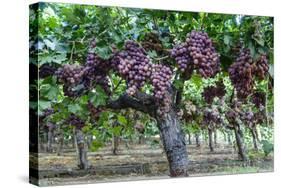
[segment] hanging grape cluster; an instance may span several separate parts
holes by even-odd
[[[235,98],[232,103],[231,106],[231,107],[225,114],[227,121],[228,119],[229,124],[227,126],[230,128],[234,128],[234,126],[238,123],[237,120],[240,119],[241,115],[240,109],[241,107],[241,102],[240,102]]]
[[[85,65],[84,66],[83,84],[86,89],[87,90],[91,90],[96,85],[100,85],[108,95],[110,92],[109,80],[107,76],[108,73],[111,68],[111,66],[110,61],[102,59],[94,52],[93,51],[96,46],[96,42],[97,41],[93,40],[91,46],[91,51],[88,53]]]
[[[217,127],[222,123],[222,119],[220,114],[218,110],[215,108],[206,108],[203,112],[203,125],[207,126],[209,129],[213,129]]]
[[[172,70],[168,67],[162,64],[152,64],[145,51],[139,44],[133,41],[126,41],[124,50],[116,53],[111,60],[112,67],[118,72],[121,77],[127,81],[127,88],[126,93],[132,96],[146,83],[151,83],[153,87],[153,95],[156,99],[159,107],[158,113],[163,114],[169,111],[170,109],[171,100],[166,93],[168,89],[171,85],[170,81],[172,77]]]
[[[160,100],[164,98],[165,94],[170,86],[171,86],[171,82],[170,81],[172,77],[172,72],[170,68],[164,65],[160,64],[153,64],[152,67],[152,72],[151,77],[152,85],[154,88],[154,96],[158,99]]]
[[[66,123],[73,126],[78,129],[82,129],[85,125],[85,121],[84,121],[80,118],[74,114],[71,114],[66,121]]]
[[[253,65],[253,74],[258,78],[261,80],[263,80],[268,72],[269,70],[268,60],[266,56],[267,55],[261,55],[257,61]]]
[[[237,92],[237,97],[242,99],[247,97],[252,91],[254,82],[253,83],[252,66],[253,60],[250,54],[250,50],[248,49],[242,49],[239,55],[236,60],[230,67],[228,71],[230,76],[231,81],[233,84]]]
[[[96,107],[89,101],[88,100],[87,106],[90,113],[90,118],[91,116],[92,123],[95,123],[99,120],[100,114],[103,110],[101,107]]]
[[[183,104],[184,102],[183,110],[184,108],[183,113],[183,117],[186,122],[193,120],[195,115],[196,115],[197,110],[196,105],[195,105],[190,101],[184,101]]]
[[[251,98],[252,103],[255,104],[256,107],[259,108],[262,106],[265,106],[266,97],[265,93],[260,91],[255,91],[257,92],[254,92]]]
[[[193,69],[196,69],[201,76],[205,78],[212,77],[220,70],[220,66],[219,55],[213,46],[212,41],[205,32],[197,31],[193,31],[188,34],[185,42],[174,47],[171,52],[171,56],[175,59],[178,65],[180,70],[183,72],[187,71],[191,74]]]
[[[230,111],[229,109],[226,113],[226,117],[228,120],[230,124],[229,126],[234,125],[236,122],[236,118],[238,117],[239,113],[232,109]]]
[[[48,108],[46,109],[40,114],[39,119],[39,124],[45,125],[43,124],[43,120],[45,120],[45,118],[49,117],[51,115],[55,112],[53,108]]]
[[[65,95],[67,96],[74,97],[79,95],[80,91],[75,89],[76,86],[80,84],[83,77],[84,71],[84,67],[80,65],[74,64],[66,64],[57,70],[55,74],[56,74],[59,82],[63,83],[63,90]]]
[[[55,112],[53,108],[48,108],[44,110],[41,116],[43,117],[47,117],[51,115]]]
[[[81,95],[84,91],[88,91],[92,89],[97,85],[101,86],[107,94],[110,94],[109,78],[108,80],[107,76],[108,72],[110,69],[110,61],[101,59],[96,53],[90,51],[87,56],[86,63],[83,65],[78,65],[74,64],[70,65],[68,64],[63,66],[56,71],[56,74],[58,78],[59,82],[63,83],[63,91],[66,96],[75,97]],[[97,46],[94,39],[91,45],[91,51]]]
[[[160,64],[153,64],[152,67],[151,79],[152,85],[154,89],[153,91],[153,95],[156,99],[159,106],[158,113],[160,115],[162,115],[170,111],[171,98],[169,97],[168,90],[171,85],[172,72],[170,68],[164,65]]]
[[[212,103],[214,98],[216,97],[220,98],[224,96],[226,93],[225,86],[222,80],[216,83],[216,86],[209,86],[205,88],[204,89],[203,94],[202,94],[205,100],[208,104],[211,104]]]
[[[133,41],[130,40],[125,42],[125,50],[115,54],[114,58],[112,58],[112,64],[123,79],[124,78],[127,82],[127,90],[126,92],[130,95],[134,95],[138,89],[139,90],[142,87],[149,78],[151,74],[151,65],[150,60],[145,53],[145,50],[137,43]]]
[[[57,70],[58,69],[58,65],[53,63],[47,63],[43,64],[41,67],[40,65],[39,72],[39,78],[45,78],[49,76],[53,76]]]

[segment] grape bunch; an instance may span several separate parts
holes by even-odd
[[[141,43],[142,47],[147,51],[154,51],[159,55],[163,54],[164,52],[162,43],[157,34],[158,33],[150,32],[148,33],[146,33],[142,42]]]
[[[258,78],[261,80],[263,80],[268,72],[269,71],[268,60],[266,56],[267,55],[261,55],[259,59],[253,64],[253,74]]]
[[[84,66],[83,84],[86,90],[90,90],[97,84],[101,86],[107,94],[110,94],[110,90],[109,81],[107,77],[108,72],[111,68],[111,64],[109,60],[105,60],[101,58],[94,52],[89,52],[87,56],[86,62]],[[93,40],[91,46],[92,51],[96,46],[96,42],[97,41]]]
[[[85,122],[80,118],[74,114],[71,114],[66,121],[66,123],[73,126],[78,129],[82,129],[85,125]]]
[[[150,77],[151,73],[151,69],[152,63],[151,65],[150,60],[147,56],[144,49],[137,43],[133,41],[130,40],[125,42],[125,50],[117,53],[115,55],[112,59],[112,65],[117,71],[123,79],[124,78],[127,82],[127,88],[126,92],[131,96],[135,94],[137,90],[139,90],[145,83]]]
[[[203,112],[203,123],[205,126],[209,126],[207,127],[211,129],[218,127],[222,122],[222,119],[219,112],[216,108],[206,108]]]
[[[153,96],[155,97],[158,104],[159,108],[157,112],[160,116],[161,115],[170,111],[171,99],[168,93],[168,89],[169,89],[171,85],[172,71],[169,67],[162,64],[153,64],[152,67],[152,71],[150,79],[153,87]]]
[[[75,89],[76,86],[80,84],[84,75],[84,67],[80,65],[74,64],[66,64],[57,70],[55,74],[56,74],[59,82],[63,83],[63,90],[65,95],[68,96],[73,97],[78,96],[80,91],[76,90]]]
[[[212,77],[220,70],[220,66],[219,55],[213,46],[212,41],[205,32],[197,31],[193,31],[188,34],[185,42],[174,47],[171,52],[171,56],[175,59],[179,67],[182,72],[189,71],[196,69],[201,76],[205,78]]]
[[[171,83],[170,81],[172,77],[172,72],[170,68],[164,65],[160,64],[153,64],[152,67],[152,71],[150,79],[151,79],[152,85],[154,89],[153,93],[155,98],[161,100],[164,98],[165,94],[165,93],[171,85]]]
[[[162,100],[156,100],[158,106],[157,113],[158,115],[162,116],[169,112],[171,110],[171,106],[172,100],[170,96],[168,96],[170,95],[166,93],[163,98]]]
[[[255,91],[257,92],[254,92],[251,98],[252,103],[255,104],[256,107],[260,108],[261,106],[265,106],[266,97],[265,93],[260,91]]]
[[[189,54],[188,47],[186,43],[181,44],[175,45],[171,52],[171,57],[175,58],[176,61],[181,72],[187,72],[191,75],[194,69],[194,64],[193,64],[191,56]]]
[[[229,109],[225,114],[226,117],[229,122],[228,128],[229,127],[233,128],[233,126],[234,126],[238,123],[237,120],[238,119],[242,119],[240,118],[242,113],[241,114],[240,108],[241,110],[242,104],[240,100],[239,102],[237,98],[234,98],[234,99],[230,105],[230,108]]]
[[[45,119],[46,118],[53,114],[55,113],[53,112],[55,112],[53,108],[48,108],[44,110],[43,111],[39,116],[39,123],[42,124]]]
[[[235,88],[237,92],[237,97],[241,99],[243,99],[247,97],[252,91],[254,82],[253,81],[253,77],[252,70],[253,60],[250,54],[250,50],[248,49],[242,49],[239,55],[236,60],[230,67],[228,71],[229,73],[230,79]]]
[[[47,117],[51,115],[55,112],[53,108],[48,108],[44,110],[41,116],[43,117]]]
[[[80,82],[84,72],[83,70],[83,66],[82,66],[75,64],[66,64],[64,65],[56,71],[56,75],[57,75],[59,81],[67,85],[76,85]]]
[[[209,86],[205,88],[204,87],[203,96],[204,98],[207,103],[210,104],[212,103],[214,98],[216,97],[221,98],[226,94],[225,85],[224,85],[222,80],[216,83],[216,86]]]
[[[231,109],[227,111],[225,115],[226,115],[226,117],[228,120],[230,124],[227,126],[231,126],[235,125],[236,121],[236,119],[239,115],[240,114],[236,111],[232,109]]]
[[[246,122],[249,123],[254,121],[254,113],[252,111],[248,111],[244,113],[243,114],[241,119]]]
[[[183,119],[184,117],[185,121],[189,121],[193,120],[193,118],[196,114],[197,109],[196,106],[197,105],[195,105],[190,101],[184,101],[184,104],[183,108],[184,110],[183,115]]]
[[[46,78],[46,77],[54,75],[58,68],[58,65],[53,63],[47,63],[43,64],[41,67],[40,65],[39,72],[39,78]]]
[[[87,106],[90,113],[91,120],[97,122],[99,119],[100,115],[103,110],[101,107],[95,107],[89,100]]]

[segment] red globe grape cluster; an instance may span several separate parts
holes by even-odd
[[[99,120],[100,114],[103,110],[101,107],[95,107],[89,100],[87,106],[90,113],[90,116],[93,123],[94,121],[97,122]]]
[[[63,90],[65,95],[67,96],[74,97],[78,95],[79,91],[75,90],[74,88],[81,83],[84,73],[84,67],[80,65],[74,64],[66,64],[64,65],[56,71],[55,75],[57,75],[58,81],[62,83],[63,83]]]
[[[205,78],[212,77],[220,70],[220,66],[219,55],[213,46],[212,41],[209,37],[207,33],[199,31],[193,31],[188,34],[185,42],[181,44],[174,47],[171,52],[171,56],[175,59],[179,67],[182,72],[189,71],[196,69],[201,76]]]
[[[66,121],[66,123],[73,126],[78,129],[82,129],[85,125],[85,121],[84,121],[80,118],[74,114],[71,114]]]
[[[220,98],[224,96],[226,93],[225,86],[223,82],[224,81],[218,81],[216,84],[216,86],[209,86],[205,88],[204,89],[203,93],[202,94],[205,100],[208,104],[211,104],[212,103],[214,98],[216,97]]]
[[[253,83],[253,77],[252,68],[253,60],[250,54],[250,50],[248,49],[242,49],[239,55],[234,63],[230,66],[229,70],[228,70],[231,81],[235,88],[237,92],[237,96],[238,98],[243,99],[247,97],[248,95],[252,93],[254,81]]]
[[[253,64],[253,73],[255,76],[261,80],[263,80],[268,72],[269,71],[268,60],[266,56],[267,55],[261,55],[259,59],[254,63],[256,64]]]
[[[154,91],[153,91],[155,98],[156,98],[160,100],[164,99],[165,93],[171,85],[171,83],[170,81],[172,77],[172,72],[170,68],[164,65],[160,64],[153,64],[152,67],[151,80],[153,88],[154,86]]]
[[[147,56],[144,49],[137,43],[133,41],[129,40],[130,41],[126,41],[124,51],[119,52],[115,54],[115,55],[112,59],[112,64],[123,79],[124,78],[127,82],[127,90],[126,92],[130,95],[134,95],[136,91],[140,89],[150,77],[151,73],[151,65],[150,60]]]
[[[219,127],[222,122],[222,119],[220,114],[218,110],[214,108],[206,108],[203,112],[203,125],[208,126],[208,128],[214,129],[213,128]]]
[[[57,70],[58,69],[58,65],[53,63],[47,63],[43,64],[41,67],[40,65],[39,72],[39,78],[45,78],[49,76],[53,76]]]
[[[251,98],[252,103],[255,104],[256,107],[260,108],[262,106],[264,107],[265,105],[266,97],[265,93],[260,91],[255,91],[257,92],[254,92]]]
[[[172,70],[167,66],[160,64],[153,64],[152,67],[152,71],[150,79],[153,87],[153,95],[156,99],[159,106],[157,113],[161,115],[170,111],[171,99],[168,94],[168,90],[171,86]]]
[[[110,93],[109,79],[107,77],[108,72],[111,68],[111,64],[109,60],[105,60],[98,56],[95,52],[89,52],[87,56],[86,62],[84,66],[83,84],[86,90],[90,90],[97,84],[101,86],[107,94],[111,94]],[[96,46],[96,42],[97,41],[93,40],[91,46],[91,50],[93,51]]]

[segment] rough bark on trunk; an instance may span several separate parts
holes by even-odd
[[[48,137],[47,146],[47,152],[53,152],[53,130],[50,129],[48,132],[48,136],[46,137]]]
[[[93,136],[90,134],[88,134],[87,137],[87,144],[89,151],[92,145],[93,140]]]
[[[75,134],[75,130],[74,133],[71,139],[72,141],[72,148],[77,149],[76,141]]]
[[[139,144],[144,144],[144,135],[142,134],[140,134],[138,140]]]
[[[173,108],[173,101],[175,94],[173,87],[168,89],[168,93],[170,94],[171,102],[170,106],[171,108],[169,112],[161,116],[156,114],[159,107],[158,103],[155,97],[144,93],[138,92],[132,97],[127,94],[120,96],[117,100],[111,101],[107,104],[107,108],[115,109],[119,109],[132,108],[138,111],[148,114],[153,117],[157,120],[157,124],[160,131],[160,135],[164,148],[169,164],[170,172],[170,176],[173,177],[188,176],[187,170],[188,162],[186,145],[185,140],[185,136],[180,126],[180,122]]]
[[[114,135],[112,137],[112,151],[114,155],[118,155],[117,154],[119,143],[119,137]]]
[[[195,136],[196,143],[196,147],[200,147],[200,137],[199,133],[196,133]]]
[[[89,164],[87,157],[87,149],[85,141],[84,135],[82,131],[83,130],[77,129],[75,131],[75,135],[77,144],[78,154],[78,167],[81,169],[88,169],[90,167]]]
[[[254,128],[252,128],[250,129],[252,136],[254,148],[256,150],[258,150],[257,140],[256,136],[256,132],[255,132]]]
[[[237,146],[238,150],[238,155],[240,160],[241,159],[243,161],[247,161],[247,158],[244,144],[243,139],[243,135],[241,130],[240,129],[239,125],[236,125],[234,129],[236,141]]]
[[[260,142],[260,140],[257,128],[255,125],[254,130],[256,137],[257,142]]]
[[[191,135],[188,131],[187,135],[188,133],[188,142],[190,146],[192,143],[191,139]]]
[[[213,142],[212,132],[214,132],[210,129],[208,129],[209,145],[209,148],[212,153],[214,151]]]
[[[227,136],[228,144],[231,145],[232,145],[231,137],[231,133],[229,132],[228,131]]]
[[[57,153],[58,156],[61,156],[63,152],[64,138],[64,136],[62,132],[61,133],[58,138],[58,142]]]
[[[163,144],[166,155],[169,163],[170,175],[172,177],[188,176],[187,170],[188,164],[188,159],[186,147],[185,136],[180,126],[180,123],[175,113],[175,112],[172,111],[167,114],[161,117],[157,117],[157,119],[158,127],[160,131],[160,137]]]
[[[214,132],[214,144],[217,145],[217,130],[212,131]]]

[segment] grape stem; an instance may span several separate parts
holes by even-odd
[[[163,56],[165,57],[156,58],[152,58],[153,60],[158,61],[164,60],[169,58],[169,56]]]

